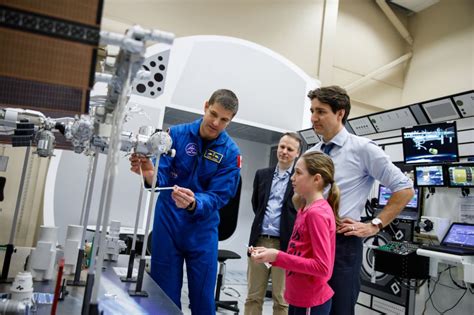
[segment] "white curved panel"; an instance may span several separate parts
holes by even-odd
[[[176,39],[171,49],[163,95],[155,99],[132,94],[129,104],[138,104],[147,115],[137,115],[123,126],[125,130],[137,132],[140,125],[162,126],[166,106],[195,113],[202,114],[204,103],[213,91],[220,88],[227,88],[235,91],[240,101],[239,113],[233,121],[279,132],[294,131],[310,127],[309,111],[310,103],[306,96],[308,90],[319,86],[319,82],[311,78],[290,61],[278,54],[262,46],[241,39],[219,36],[194,36]],[[46,186],[44,220],[59,227],[59,243],[64,242],[67,224],[77,224],[80,217],[87,174],[88,157],[68,151],[61,152],[56,149],[57,155],[52,161],[48,175]],[[124,156],[119,163],[119,172],[116,179],[110,219],[122,221],[122,226],[133,226],[138,198],[138,177],[130,172],[128,158]],[[105,156],[99,158],[89,224],[95,224],[102,184]],[[168,45],[158,44],[147,48],[146,58],[170,49]],[[105,84],[95,84],[92,95],[106,95]],[[257,166],[248,161],[246,168],[253,170]],[[257,164],[267,159],[267,154],[258,161],[253,162]],[[246,180],[251,181],[250,175]]]
[[[241,123],[248,124],[277,131],[293,131],[309,127],[309,109],[310,103],[306,96],[308,90],[320,86],[320,82],[306,75],[297,65],[273,51],[255,43],[232,37],[218,36],[190,36],[176,39],[172,47],[169,61],[164,94],[157,99],[148,99],[135,94],[131,100],[144,106],[161,107],[167,106],[196,113],[202,113],[204,102],[215,89],[226,88],[233,90],[237,95],[240,101],[239,112],[234,120]],[[162,44],[156,44],[147,49],[147,57],[161,53],[170,47]]]
[[[54,193],[56,184],[57,172],[59,164],[62,154],[63,150],[55,150],[54,154],[55,155],[51,157],[48,169],[46,181],[45,186],[44,200],[43,207],[43,219],[44,225],[49,226],[55,226],[54,211],[54,198],[55,194]]]

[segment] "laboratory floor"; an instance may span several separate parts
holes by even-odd
[[[240,314],[244,315],[244,305],[247,293],[247,287],[246,272],[240,271],[235,271],[227,270],[225,287],[221,293],[221,300],[237,300],[240,311]],[[191,311],[187,306],[189,303],[188,296],[187,279],[185,275],[184,280],[181,298],[182,307],[184,315],[190,315]],[[271,298],[265,298],[262,315],[272,315],[272,302]],[[380,313],[373,311],[357,305],[356,310],[356,315],[375,315]],[[220,309],[215,314],[232,314],[234,312]]]

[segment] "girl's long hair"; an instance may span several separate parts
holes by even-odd
[[[334,181],[334,176],[335,170],[333,162],[331,158],[325,154],[316,151],[314,152],[308,152],[302,155],[301,159],[302,158],[305,162],[308,173],[312,175],[320,174],[322,178],[324,183],[324,187],[330,184],[330,188],[327,200],[329,204],[333,210],[335,216],[336,222],[339,225],[341,221],[339,215],[340,193],[339,188]]]

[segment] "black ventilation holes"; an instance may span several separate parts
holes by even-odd
[[[160,73],[156,73],[154,76],[155,81],[160,82],[162,82],[164,78],[162,74]]]
[[[143,84],[139,84],[136,86],[136,90],[141,93],[144,93],[146,90],[146,86]]]

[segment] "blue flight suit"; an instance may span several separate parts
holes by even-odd
[[[152,242],[151,276],[180,309],[180,302],[183,273],[183,261],[186,261],[190,306],[193,314],[215,314],[214,292],[217,270],[219,210],[236,194],[240,170],[240,153],[238,147],[224,130],[217,139],[210,141],[203,140],[198,134],[202,118],[191,123],[174,126],[169,130],[176,153],[174,158],[163,155],[159,161],[158,186],[164,187],[176,185],[190,189],[195,193],[196,207],[194,211],[177,208],[171,196],[171,191],[162,191],[158,198],[155,209]]]

